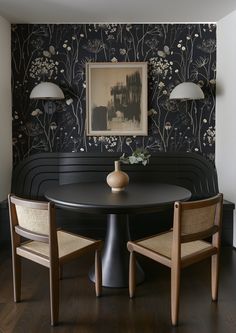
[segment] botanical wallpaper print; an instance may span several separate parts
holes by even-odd
[[[182,152],[198,152],[214,162],[215,142],[215,89],[216,67],[216,27],[212,24],[67,24],[36,24],[32,25],[24,24],[12,25],[12,77],[13,99],[13,133],[14,159],[15,165],[21,160],[32,154],[42,152],[125,152],[129,154],[137,148],[146,148],[150,153],[167,151]],[[87,62],[137,62],[148,62],[148,136],[125,136],[87,137],[85,129],[86,107],[86,81],[85,68]],[[33,87],[41,81],[49,81],[57,83],[62,89],[65,95],[65,101],[56,101],[29,100],[29,96]],[[169,100],[169,94],[175,86],[184,81],[191,81],[197,83],[204,91],[205,99],[196,101],[183,101]]]

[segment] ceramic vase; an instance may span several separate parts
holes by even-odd
[[[114,162],[115,166],[115,170],[109,174],[108,175],[106,181],[107,179],[107,183],[111,188],[112,192],[118,192],[123,191],[128,184],[129,182],[129,177],[125,172],[121,171],[120,166],[120,161],[116,161]]]

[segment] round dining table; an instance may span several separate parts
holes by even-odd
[[[107,214],[107,230],[102,255],[102,283],[104,287],[128,287],[129,263],[129,254],[127,248],[127,241],[130,240],[129,227],[129,215],[134,214],[153,213],[173,207],[174,201],[185,201],[191,198],[191,192],[183,187],[169,184],[164,184],[153,182],[136,182],[129,184],[125,190],[120,192],[112,192],[109,186],[104,182],[88,182],[84,183],[76,183],[63,185],[59,185],[52,187],[45,192],[45,197],[56,204],[56,206],[77,210],[81,212],[93,214]],[[137,273],[136,275],[137,283],[141,283],[144,279],[144,272],[137,262]],[[91,280],[94,281],[94,269],[91,269],[89,275]],[[144,215],[146,219],[148,229],[148,215]]]

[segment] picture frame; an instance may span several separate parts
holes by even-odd
[[[86,136],[137,136],[135,135],[146,136],[148,133],[147,83],[147,62],[120,62],[115,63],[86,63]]]

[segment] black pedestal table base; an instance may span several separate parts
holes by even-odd
[[[112,288],[126,287],[128,286],[129,270],[129,252],[127,249],[127,241],[130,240],[129,228],[128,219],[128,215],[118,214],[109,214],[107,222],[107,230],[105,242],[102,254],[102,285],[105,287],[114,287]],[[144,273],[142,269],[137,262],[136,284],[141,283],[144,279]],[[94,282],[95,281],[94,272],[94,266],[90,271],[89,275],[90,279]]]

